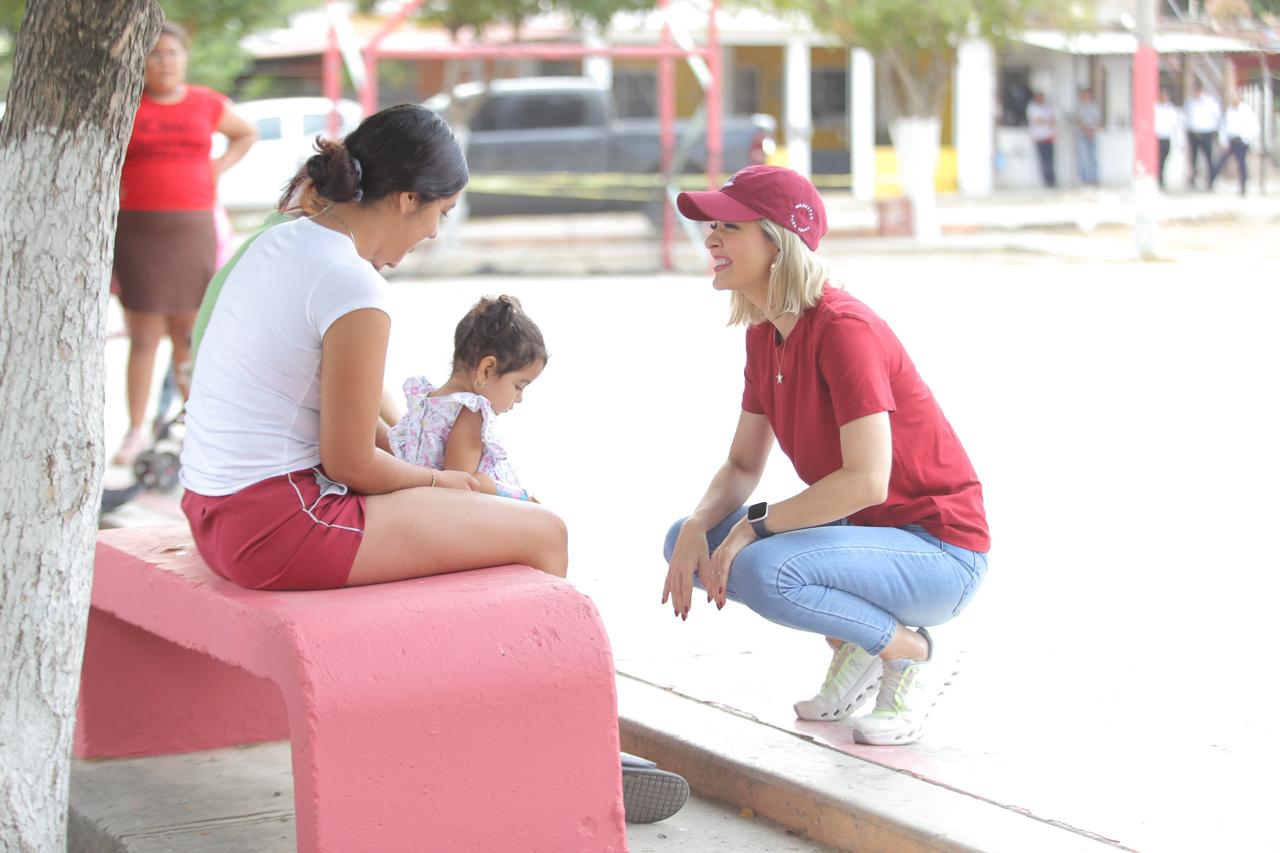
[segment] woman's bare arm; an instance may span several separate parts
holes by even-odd
[[[475,479],[462,472],[438,472],[399,460],[377,446],[380,404],[386,352],[390,329],[390,318],[380,310],[369,308],[351,312],[334,321],[325,334],[322,345],[320,454],[327,476],[365,494],[383,494],[417,486],[436,486],[474,489]]]
[[[479,490],[491,494],[497,494],[496,486],[491,478],[478,472],[479,465],[483,452],[483,415],[464,406],[460,411],[446,442],[444,465],[446,470],[462,471],[472,474],[480,485]]]

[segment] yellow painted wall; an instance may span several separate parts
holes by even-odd
[[[704,91],[689,67],[688,63],[679,59],[675,64],[676,74],[676,116],[680,119],[686,119],[692,116],[705,99]],[[615,60],[614,67],[618,70],[633,70],[657,74],[657,63],[652,60]]]
[[[728,49],[732,52],[731,66],[735,68],[751,67],[757,70],[757,111],[773,116],[779,128],[779,149],[771,161],[785,163],[785,137],[782,129],[784,50],[782,46],[736,46]],[[896,155],[891,146],[879,146],[876,150],[876,197],[889,197],[902,194]],[[702,101],[705,94],[685,62],[677,62],[677,113],[681,118],[691,116]],[[941,151],[936,181],[939,192],[957,192],[958,186],[955,147],[944,145]],[[812,144],[814,151],[844,151],[848,149],[847,127],[837,128],[815,128]],[[814,48],[811,52],[811,67],[816,68],[847,68],[848,51],[836,48]],[[952,80],[948,79],[941,120],[941,140],[952,140],[954,122]],[[652,61],[618,61],[615,66],[653,69]]]
[[[892,146],[877,146],[875,153],[876,178],[874,191],[876,198],[900,197],[903,193],[897,155]],[[935,175],[935,188],[941,193],[953,193],[958,191],[958,172],[956,150],[951,146],[944,146],[940,149],[938,166]],[[815,182],[824,187],[848,182],[848,175],[828,176],[814,175]],[[771,165],[788,165],[785,146],[779,146],[768,160]]]
[[[757,104],[759,112],[770,115],[775,119],[779,128],[782,127],[783,51],[782,46],[738,46],[730,49],[733,55],[731,65],[735,68],[744,68],[751,67],[757,69]]]
[[[848,149],[848,125],[846,120],[841,127],[815,127],[811,142],[812,148],[816,151],[844,151]],[[843,69],[847,72],[848,51],[834,48],[816,48],[811,50],[811,68],[816,69]]]
[[[875,153],[876,169],[875,194],[876,198],[887,198],[903,195],[898,159],[892,146],[878,146]],[[945,146],[940,149],[938,166],[935,175],[935,188],[941,193],[953,193],[958,191],[958,174],[956,152],[953,146]]]

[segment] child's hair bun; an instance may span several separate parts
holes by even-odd
[[[484,298],[479,304],[480,314],[477,325],[482,339],[486,341],[493,341],[503,336],[511,327],[517,314],[521,308],[519,300],[514,297],[506,295],[502,295],[496,298]]]
[[[498,361],[498,372],[502,374],[522,368],[536,361],[546,361],[548,357],[540,330],[523,310],[520,301],[514,296],[502,295],[495,297],[485,297],[478,301],[459,323],[455,331],[455,345],[453,369],[474,368],[485,356],[494,356]]]

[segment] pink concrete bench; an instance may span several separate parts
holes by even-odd
[[[247,591],[216,577],[197,556],[186,527],[107,530],[99,536],[75,749],[81,758],[157,755],[289,738],[292,745],[298,851],[325,851],[622,851],[626,850],[613,667],[609,644],[594,605],[569,584],[525,567],[512,566],[358,589],[281,593]]]

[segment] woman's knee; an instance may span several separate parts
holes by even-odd
[[[534,547],[530,562],[539,570],[562,578],[567,575],[568,561],[568,527],[560,516],[548,510],[539,508],[540,513],[534,538]]]
[[[754,559],[747,548],[735,558],[731,571],[731,584],[736,598],[757,613],[765,613],[771,611],[780,597],[778,583],[778,567],[760,559]]]

